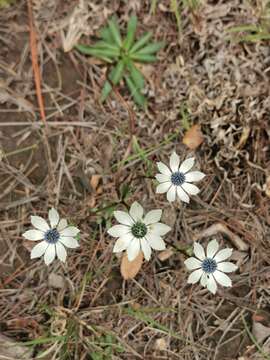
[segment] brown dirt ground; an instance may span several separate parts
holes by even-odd
[[[27,8],[24,0],[0,11],[0,148],[5,154],[0,165],[0,333],[18,342],[28,342],[35,339],[46,339],[28,344],[33,352],[33,359],[46,350],[48,359],[196,359],[237,360],[264,359],[251,336],[258,323],[270,329],[270,205],[266,183],[270,173],[269,86],[270,54],[269,41],[240,42],[225,31],[232,26],[259,23],[263,15],[263,1],[244,2],[240,0],[206,1],[196,10],[183,7],[181,30],[178,34],[175,18],[167,2],[163,1],[150,16],[150,1],[86,1],[91,15],[88,20],[91,37],[112,13],[117,14],[123,26],[130,12],[136,12],[139,19],[139,33],[153,29],[155,39],[165,39],[167,46],[159,53],[159,62],[142,68],[148,81],[147,89],[149,107],[146,113],[136,108],[123,87],[115,90],[115,94],[102,106],[98,100],[106,69],[103,64],[72,51],[64,54],[59,30],[74,7],[73,1],[52,1],[32,1],[36,29],[39,36],[38,48],[42,78],[42,87],[48,126],[47,136],[40,119],[30,56]],[[119,272],[120,258],[112,254],[113,241],[105,232],[113,221],[112,213],[115,208],[124,208],[137,199],[146,208],[164,208],[163,221],[174,228],[165,241],[174,253],[162,262],[155,253],[149,263],[145,262],[135,280],[123,281]],[[32,243],[23,240],[21,235],[28,227],[31,213],[47,217],[49,206],[55,206],[61,214],[81,229],[80,248],[70,252],[66,265],[55,261],[49,268],[41,261],[31,261],[29,255]],[[233,287],[229,289],[220,288],[214,297],[199,286],[186,285],[187,272],[183,263],[187,255],[185,251],[196,238],[205,243],[214,236],[225,246],[235,247],[234,258],[240,269],[232,275]],[[166,160],[174,149],[183,158],[192,154],[196,157],[197,165],[208,176],[200,185],[202,192],[193,198],[190,205],[168,204],[163,195],[155,195],[156,160]],[[201,124],[205,142],[195,151],[189,150],[182,142],[185,131],[183,117],[191,124]],[[130,122],[135,121],[135,136],[146,157],[137,153],[131,142]],[[217,224],[223,224],[230,232],[214,231]],[[214,224],[212,237],[202,235]],[[48,160],[45,135],[52,155]],[[264,342],[257,345],[267,354]],[[242,251],[238,237],[248,250]],[[121,193],[128,188],[128,195],[123,199]],[[89,36],[83,36],[82,41],[89,42]],[[98,186],[93,186],[95,179],[99,179]]]

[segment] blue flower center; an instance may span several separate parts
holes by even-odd
[[[140,222],[136,222],[131,228],[131,232],[134,237],[138,238],[142,238],[146,235],[147,231],[147,227],[144,223]]]
[[[44,237],[44,240],[50,244],[55,244],[59,240],[60,236],[59,232],[54,228],[54,229],[47,230]]]
[[[201,267],[204,272],[210,274],[215,272],[217,268],[217,263],[214,259],[210,258],[205,258],[202,262],[202,263]]]
[[[178,186],[182,185],[185,181],[185,174],[181,172],[175,172],[171,174],[171,180],[172,184]]]

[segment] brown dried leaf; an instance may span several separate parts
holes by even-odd
[[[185,134],[183,140],[183,142],[188,148],[193,150],[200,146],[204,140],[203,134],[202,134],[200,125],[196,124],[197,125],[193,125]]]
[[[266,179],[265,187],[265,191],[266,195],[270,198],[270,177],[269,175]]]
[[[173,248],[168,248],[168,249],[161,251],[158,255],[159,260],[163,262],[164,261],[165,261],[170,258],[170,257],[174,255],[174,253]]]
[[[143,261],[143,254],[141,251],[138,256],[132,261],[131,262],[129,261],[126,252],[122,258],[121,267],[121,273],[122,277],[126,280],[131,279],[133,279],[139,271],[141,269]]]
[[[90,182],[90,184],[93,190],[96,191],[100,181],[101,177],[101,175],[93,174],[95,175],[92,175]]]

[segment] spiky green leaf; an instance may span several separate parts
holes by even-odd
[[[152,36],[152,32],[148,32],[144,34],[132,47],[130,51],[130,54],[132,54],[139,50],[140,49],[149,41]]]
[[[114,43],[114,39],[112,35],[109,27],[106,27],[102,28],[99,32],[101,38],[106,42],[113,44]]]
[[[133,81],[135,85],[139,90],[143,89],[144,85],[144,78],[142,74],[133,63],[132,61],[129,61],[127,65],[128,69],[130,73],[131,78]]]
[[[106,80],[102,89],[101,95],[101,99],[100,97],[101,102],[104,102],[112,90],[112,87],[109,81],[107,80]]]
[[[147,54],[143,54],[135,53],[130,56],[134,61],[143,62],[149,63],[150,62],[155,62],[157,60],[156,56],[151,55]]]
[[[125,40],[123,46],[125,50],[129,51],[131,47],[132,46],[134,41],[137,24],[137,17],[133,15],[130,19],[128,23],[127,31],[127,35]]]
[[[123,75],[125,65],[123,60],[120,60],[116,66],[112,76],[111,75],[111,80],[114,85],[117,85],[121,79]]]
[[[77,50],[78,50],[84,54],[95,56],[102,59],[107,59],[105,60],[111,63],[113,61],[108,61],[108,59],[117,59],[119,55],[120,55],[119,50],[105,49],[101,49],[84,45],[83,45],[77,44],[79,45],[76,45]]]
[[[122,46],[122,41],[118,24],[116,19],[114,18],[112,18],[112,19],[108,21],[109,29],[115,43],[120,47]]]
[[[158,42],[156,43],[150,44],[142,48],[134,54],[153,54],[160,50],[166,44],[163,42]]]
[[[117,45],[110,43],[109,43],[105,41],[99,41],[97,42],[93,45],[90,47],[97,49],[109,49],[116,52],[119,52],[119,49]]]
[[[130,77],[126,75],[125,78],[125,80],[131,94],[131,95],[136,103],[140,106],[145,109],[146,105],[146,100],[145,98],[140,92],[135,85]]]

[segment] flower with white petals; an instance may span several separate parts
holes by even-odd
[[[219,243],[215,240],[211,240],[207,246],[206,255],[203,246],[196,242],[194,244],[194,253],[197,258],[193,257],[189,258],[184,262],[188,270],[196,270],[191,273],[188,279],[188,283],[193,284],[197,283],[199,281],[202,286],[207,288],[211,293],[215,294],[217,290],[217,283],[218,283],[225,287],[231,287],[232,285],[231,279],[224,273],[229,273],[235,271],[238,267],[234,264],[225,260],[231,256],[233,249],[227,248],[219,251]]]
[[[107,232],[112,236],[118,238],[113,248],[113,252],[119,252],[127,250],[128,261],[132,261],[137,257],[140,251],[142,251],[146,260],[150,260],[152,249],[157,250],[164,250],[166,246],[162,237],[170,231],[170,227],[160,222],[162,211],[161,209],[153,210],[149,212],[144,216],[144,211],[142,207],[138,202],[134,202],[131,206],[129,213],[121,211],[115,211],[114,214],[116,220],[121,224],[112,226]]]
[[[66,219],[60,219],[58,212],[53,208],[48,213],[49,220],[50,226],[42,217],[38,216],[31,216],[31,222],[35,229],[27,230],[22,236],[28,240],[36,241],[43,240],[34,246],[31,252],[31,259],[40,257],[44,255],[44,260],[46,265],[48,265],[54,260],[56,255],[63,262],[65,262],[67,254],[65,247],[71,248],[75,248],[79,247],[79,243],[74,237],[81,231],[74,226],[68,226]]]
[[[167,201],[172,202],[176,200],[176,196],[184,202],[189,203],[189,195],[195,195],[199,193],[199,188],[190,182],[199,181],[205,177],[205,174],[199,171],[190,171],[193,166],[194,166],[195,158],[187,158],[181,165],[179,157],[174,151],[170,157],[170,168],[162,162],[158,162],[157,166],[160,172],[160,173],[156,175],[156,178],[160,184],[157,186],[156,193],[163,193],[167,192]]]

